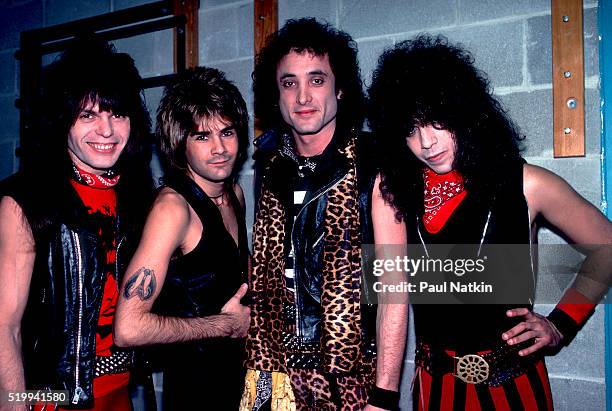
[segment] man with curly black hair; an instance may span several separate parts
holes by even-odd
[[[401,42],[380,57],[369,92],[372,129],[381,136],[380,151],[383,155],[380,187],[389,214],[397,216],[387,232],[386,243],[403,242],[419,244],[426,250],[434,244],[533,244],[541,222],[546,221],[575,243],[605,245],[588,249],[583,272],[609,258],[609,246],[612,242],[612,225],[602,213],[578,194],[560,177],[542,168],[525,163],[520,154],[519,144],[521,139],[518,129],[492,94],[485,74],[475,68],[472,56],[463,48],[449,44],[445,38],[422,35],[413,40]],[[547,318],[533,311],[533,300],[486,305],[413,305],[417,346],[413,404],[420,409],[439,409],[443,403],[456,409],[552,409],[552,398],[542,350],[568,344],[593,311],[595,304],[608,289],[609,279],[597,276],[593,282],[579,276]],[[472,359],[483,372],[477,376],[461,375],[457,364]],[[519,255],[519,262],[534,276],[530,251]],[[405,314],[401,320],[407,326]]]
[[[242,410],[257,410],[270,401],[273,409],[327,409],[360,410],[366,405],[374,380],[376,358],[373,308],[361,304],[361,244],[373,242],[371,211],[375,166],[365,158],[371,153],[371,136],[360,132],[363,120],[364,95],[357,59],[357,46],[349,35],[312,18],[289,21],[268,39],[266,46],[257,57],[253,78],[258,122],[267,131],[257,139],[256,167],[259,195],[253,241],[253,272],[250,284],[254,300],[251,325],[247,341],[247,381]],[[387,384],[379,374],[380,389],[387,388],[395,395],[397,382]]]

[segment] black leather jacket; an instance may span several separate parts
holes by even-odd
[[[93,384],[96,343],[96,332],[103,293],[104,266],[105,252],[99,243],[98,226],[92,221],[74,189],[70,187],[65,192],[68,198],[47,200],[61,202],[61,218],[39,230],[33,229],[36,248],[36,255],[27,304],[22,322],[22,349],[27,389],[60,389],[69,391],[70,408],[90,408],[93,404]],[[3,182],[1,193],[15,199],[29,219],[32,197],[27,191],[29,186],[16,175]],[[115,274],[119,281],[132,253],[127,250],[127,237],[117,218]]]
[[[294,267],[297,332],[304,342],[320,342],[320,324],[322,313],[320,300],[322,288],[323,256],[323,244],[322,237],[325,231],[324,223],[328,192],[347,175],[349,165],[348,160],[335,150],[332,159],[334,167],[328,167],[321,179],[320,188],[306,197],[304,205],[297,214],[290,233],[294,252]],[[256,157],[256,194],[263,184],[282,198],[287,198],[287,190],[292,188],[289,179],[294,173],[295,165],[291,159],[278,156],[271,159],[277,148],[281,135],[273,129],[256,139],[257,150]],[[362,132],[357,139],[357,175],[359,195],[360,224],[362,244],[372,244],[374,240],[371,218],[372,191],[377,172],[374,156],[372,134]],[[362,317],[363,333],[367,336],[366,340],[371,340],[375,334],[375,307],[362,304]]]

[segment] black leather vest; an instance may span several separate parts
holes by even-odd
[[[43,198],[32,188],[32,182],[17,174],[2,182],[0,189],[0,195],[12,197],[21,207],[28,219],[36,208],[33,202],[54,201],[47,209],[54,210],[53,222],[42,229],[33,231],[36,249],[36,254],[27,303],[21,324],[23,361],[27,389],[60,389],[69,391],[70,408],[90,408],[93,403],[93,386],[97,324],[103,293],[105,251],[100,243],[99,228],[68,181],[58,182],[57,199]],[[132,233],[128,236],[126,226],[119,215],[115,232],[117,248],[115,275],[119,284],[133,250],[134,239]]]
[[[335,150],[333,154],[325,159],[332,162],[318,178],[318,189],[306,197],[304,205],[286,235],[291,237],[295,253],[294,262],[295,288],[298,294],[296,308],[299,320],[299,334],[306,342],[319,342],[321,337],[321,311],[320,300],[323,266],[323,242],[321,236],[325,230],[324,226],[327,202],[327,192],[345,177],[349,169],[348,160],[340,155],[333,146],[327,148]],[[259,137],[256,143],[260,151],[256,156],[256,188],[264,185],[282,199],[292,198],[292,177],[296,171],[296,164],[291,160],[278,155],[272,162],[267,157],[277,152],[280,136],[274,129]],[[373,231],[371,217],[372,191],[377,172],[373,137],[370,133],[360,133],[357,137],[357,171],[358,193],[361,240],[362,244],[373,244]],[[376,306],[362,305],[362,330],[366,341],[371,341],[375,335],[375,324]],[[338,139],[342,131],[337,130],[333,140]]]

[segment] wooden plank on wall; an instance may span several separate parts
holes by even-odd
[[[268,36],[275,32],[278,28],[278,0],[255,0],[254,5],[254,45],[255,49],[254,52],[256,56],[263,47]]]
[[[583,20],[582,0],[551,0],[552,36],[552,48],[553,70],[552,76],[553,90],[553,117],[554,157],[560,157],[585,156],[584,89]]]
[[[184,15],[186,19],[185,30],[184,37],[185,35],[185,66],[188,68],[199,66],[198,45],[199,34],[198,23],[199,0],[173,0],[174,15]],[[176,32],[181,28],[174,29],[174,42],[175,46],[174,59],[174,67],[176,73],[180,66],[177,61],[178,56],[182,54],[177,52],[177,38],[179,33]]]
[[[254,0],[254,57],[258,54],[264,46],[267,38],[278,29],[278,0]],[[262,131],[258,126],[258,122],[255,118],[255,136],[259,136]]]

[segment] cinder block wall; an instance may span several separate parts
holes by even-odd
[[[597,6],[596,0],[584,0],[584,18],[587,156],[583,158],[552,159],[552,104],[550,4],[549,0],[515,1],[493,0],[279,0],[279,20],[281,25],[289,18],[312,16],[324,19],[350,33],[359,44],[362,73],[367,85],[380,52],[386,47],[424,31],[443,34],[473,50],[477,66],[489,74],[494,91],[527,137],[525,156],[530,163],[541,165],[563,176],[586,198],[598,207],[601,203],[599,89]],[[148,0],[7,0],[0,3],[0,123],[0,178],[7,176],[19,167],[13,151],[18,144],[19,118],[14,102],[19,92],[19,69],[13,53],[18,49],[19,31],[51,25],[142,4]],[[238,85],[252,112],[253,102],[250,81],[253,64],[253,1],[200,0],[200,64],[220,68]],[[605,408],[604,345],[603,312],[600,306],[596,313],[571,346],[547,361],[551,377],[556,408],[560,410],[586,409],[596,410]],[[170,30],[116,42],[118,49],[131,53],[143,75],[164,74],[172,71],[172,38]],[[407,410],[411,408],[409,392],[413,366],[413,338],[410,338],[402,387],[402,407]],[[247,163],[241,180],[250,210],[253,206],[251,166]],[[154,114],[161,92],[160,88],[146,91],[148,106]],[[540,233],[541,243],[558,243],[563,241],[548,230]],[[553,306],[538,306],[545,314]],[[252,213],[248,212],[247,225],[252,226]]]

